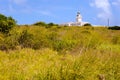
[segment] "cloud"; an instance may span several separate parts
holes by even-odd
[[[12,3],[19,5],[22,5],[26,3],[28,1],[26,0],[9,0],[11,4]]]
[[[89,4],[91,5],[89,6],[94,7],[99,10],[99,12],[97,16],[99,18],[103,20],[106,20],[106,18],[112,18],[111,6],[109,0],[93,0],[95,1]]]
[[[27,1],[28,0],[8,0],[8,4],[7,7],[8,5],[7,9],[9,10],[6,10],[12,13],[26,12],[28,11],[27,8],[28,8]],[[25,12],[25,10],[26,10],[26,11]]]
[[[120,6],[120,0],[119,0],[112,2],[112,5],[116,6]]]

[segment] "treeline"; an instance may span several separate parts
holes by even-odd
[[[36,26],[40,26],[44,27],[49,28],[53,26],[58,26],[58,24],[52,23],[52,22],[47,24],[47,23],[40,21],[41,22],[37,22],[32,25]]]
[[[10,30],[17,25],[17,21],[10,16],[8,17],[2,14],[0,14],[0,32],[5,33],[9,33]],[[47,23],[40,21],[41,22],[37,22],[31,25],[36,26],[40,26],[48,28],[53,26],[57,26],[59,25],[54,23],[50,22],[52,23]],[[27,26],[29,26],[28,24]]]

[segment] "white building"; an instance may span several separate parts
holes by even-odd
[[[88,23],[89,22],[83,22],[82,19],[82,15],[81,17],[80,12],[77,12],[76,18],[76,22],[70,22],[62,24],[59,25],[66,26],[82,26]]]

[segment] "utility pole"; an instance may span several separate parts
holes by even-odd
[[[108,25],[107,25],[109,28],[109,17],[107,23],[108,21]]]

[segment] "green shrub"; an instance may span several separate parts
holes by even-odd
[[[110,27],[107,29],[116,30],[120,30],[120,27],[118,26],[112,26],[114,27]]]
[[[51,22],[52,23],[48,23],[47,25],[47,29],[48,28],[55,26],[56,26],[57,28],[58,24],[55,24]]]
[[[37,22],[32,25],[40,26],[45,27],[48,25],[44,22],[40,21],[41,22]]]
[[[87,23],[82,26],[93,26],[89,23]]]
[[[77,41],[71,40],[57,40],[59,41],[55,41],[53,44],[54,51],[55,50],[59,51],[63,51],[66,50],[64,51],[70,50],[75,46],[76,42]]]
[[[33,35],[31,34],[26,30],[24,30],[21,34],[19,38],[18,37],[18,41],[21,46],[21,47],[25,48],[26,47],[32,47],[33,39]]]
[[[4,33],[9,33],[10,30],[16,25],[16,21],[11,17],[7,17],[2,14],[0,14],[0,31]]]

